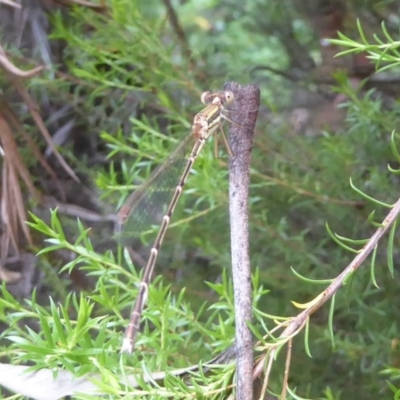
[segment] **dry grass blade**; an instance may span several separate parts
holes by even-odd
[[[0,113],[0,139],[2,144],[4,155],[5,164],[8,163],[8,165],[13,165],[15,170],[18,171],[19,176],[23,179],[30,193],[36,200],[40,200],[40,194],[35,187],[32,181],[28,170],[27,170],[18,150],[18,147],[13,135],[13,130],[8,121],[7,117],[4,113]]]
[[[35,123],[45,140],[48,146],[51,148],[60,164],[72,179],[79,183],[79,179],[63,158],[56,148],[40,114],[38,111],[38,107],[26,89],[23,83],[19,77],[8,73],[9,79],[16,89],[25,103],[28,108]]]
[[[9,161],[5,157],[2,172],[2,194],[0,200],[2,221],[5,226],[5,233],[2,237],[2,255],[6,256],[8,253],[8,247],[10,240],[17,254],[19,249],[18,242],[18,205],[13,206],[13,200],[17,201],[21,199],[22,196],[16,195],[16,199],[13,199],[15,191],[19,189],[18,181],[15,177],[15,169],[9,165]],[[0,131],[1,129],[1,120],[0,122]]]
[[[32,182],[29,174],[20,155],[10,127],[3,115],[0,113],[0,138],[4,153],[4,160],[2,174],[1,212],[3,221],[6,226],[6,236],[8,236],[17,252],[18,250],[18,227],[20,228],[29,244],[33,243],[32,242],[29,231],[25,223],[27,218],[24,206],[23,197],[18,177],[22,178],[31,194],[37,199],[41,198],[39,194]]]
[[[0,65],[8,72],[13,75],[24,78],[29,78],[34,76],[44,69],[44,66],[39,66],[31,70],[25,71],[22,70],[15,66],[8,58],[4,50],[0,44]]]
[[[7,5],[17,8],[21,9],[21,5],[11,0],[0,0],[0,4],[4,4]]]
[[[40,164],[53,180],[56,181],[58,180],[57,176],[46,160],[42,153],[34,141],[31,137],[26,131],[23,125],[11,108],[7,103],[5,99],[0,96],[0,109],[3,110],[3,115],[6,116],[8,123],[11,127],[11,130],[21,135],[26,142],[30,150]]]

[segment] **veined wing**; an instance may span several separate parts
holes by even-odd
[[[187,162],[187,158],[194,140],[193,136],[189,135],[169,156],[167,160],[155,169],[147,180],[129,196],[118,212],[118,220],[116,226],[116,238],[120,244],[126,246],[132,244],[132,239],[139,236],[148,230],[154,225],[159,225],[166,211]]]

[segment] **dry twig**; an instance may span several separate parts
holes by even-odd
[[[376,247],[381,239],[395,222],[400,214],[400,199],[398,199],[387,216],[384,220],[381,225],[371,237],[353,260],[331,284],[313,300],[309,302],[307,307],[299,314],[286,323],[286,327],[279,337],[274,339],[274,343],[265,345],[266,352],[261,357],[254,368],[253,379],[257,379],[263,371],[266,364],[267,366],[264,385],[267,387],[271,367],[277,351],[282,346],[282,342],[288,342],[304,328],[308,322],[311,315],[323,306],[331,297],[337,293],[347,279],[357,270]]]
[[[237,375],[236,399],[251,400],[253,391],[252,373],[253,367],[253,348],[252,335],[248,325],[252,319],[252,303],[251,274],[249,250],[248,208],[249,186],[249,174],[254,130],[259,106],[260,96],[259,88],[255,85],[242,86],[236,83],[230,82],[225,85],[224,90],[229,90],[233,92],[235,97],[235,110],[228,115],[232,122],[230,126],[229,145],[233,155],[230,159],[229,166],[229,195],[232,265],[235,304],[236,338]]]

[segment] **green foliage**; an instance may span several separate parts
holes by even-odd
[[[349,49],[338,54],[338,56],[351,53],[368,52],[369,58],[375,62],[377,70],[382,71],[398,67],[400,64],[400,52],[397,50],[400,45],[400,41],[397,41],[392,38],[384,23],[381,24],[384,40],[382,40],[378,34],[374,34],[373,36],[375,43],[371,43],[367,38],[359,21],[357,21],[357,26],[361,41],[356,41],[349,38],[344,35],[339,33],[339,39],[332,39],[331,42],[337,45],[348,47]]]
[[[133,267],[129,270],[121,268],[121,261],[116,263],[111,253],[101,255],[93,251],[88,234],[78,221],[80,235],[73,245],[67,242],[56,212],[52,212],[51,227],[44,224],[42,220],[32,215],[31,227],[46,234],[49,245],[42,250],[41,255],[62,248],[71,249],[78,255],[74,262],[64,267],[69,269],[79,265],[98,280],[96,289],[90,294],[69,294],[63,302],[56,304],[51,298],[49,308],[38,305],[35,292],[30,300],[21,305],[13,298],[3,284],[0,302],[0,319],[10,325],[0,336],[8,341],[7,352],[15,363],[33,362],[32,371],[44,368],[59,368],[70,371],[77,377],[96,373],[101,376],[100,388],[103,392],[113,394],[114,398],[123,398],[124,393],[139,396],[150,393],[181,398],[196,393],[204,395],[208,392],[223,393],[232,376],[232,365],[218,370],[212,377],[194,373],[188,386],[172,375],[165,378],[162,386],[154,387],[152,383],[140,379],[138,388],[125,387],[123,380],[115,377],[160,370],[167,372],[180,367],[185,367],[211,357],[211,351],[226,349],[232,342],[234,321],[231,283],[225,275],[221,284],[209,284],[220,297],[206,313],[206,304],[195,313],[184,299],[184,290],[172,297],[169,288],[156,282],[151,288],[148,307],[144,314],[145,326],[136,346],[149,349],[148,351],[136,352],[131,356],[118,354],[125,322],[120,311],[131,307],[132,289],[141,280]],[[264,292],[256,276],[254,280],[255,288],[255,302],[259,300]],[[21,322],[28,319],[37,329],[20,328]]]

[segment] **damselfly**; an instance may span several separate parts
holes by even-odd
[[[144,184],[131,194],[118,212],[117,235],[121,243],[126,245],[133,235],[129,227],[136,229],[143,229],[143,222],[146,218],[146,209],[153,213],[155,208],[166,209],[146,265],[136,301],[131,313],[130,320],[125,332],[122,348],[123,352],[132,353],[136,335],[139,330],[141,315],[147,300],[149,285],[160,248],[172,215],[183,189],[186,180],[195,161],[208,138],[220,127],[222,117],[226,118],[223,113],[228,105],[232,103],[234,98],[233,93],[229,91],[224,92],[204,92],[201,97],[201,101],[207,106],[194,117],[191,133],[170,156],[166,162],[158,167]],[[184,156],[188,143],[194,140],[193,146],[189,156],[185,158]]]

